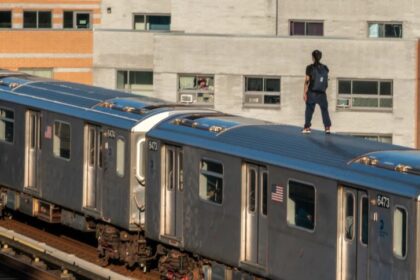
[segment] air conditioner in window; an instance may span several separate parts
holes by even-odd
[[[350,106],[350,99],[338,99],[337,102],[337,107],[340,108],[349,108]]]
[[[193,101],[193,95],[189,94],[181,94],[180,97],[180,102],[183,103],[192,103]]]

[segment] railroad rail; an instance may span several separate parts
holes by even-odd
[[[8,219],[0,221],[0,241],[2,245],[0,252],[0,262],[10,267],[14,270],[24,273],[24,279],[115,279],[159,279],[158,272],[144,273],[138,269],[131,270],[119,265],[111,265],[105,268],[100,266],[100,264],[95,247],[65,235],[56,235],[35,227],[16,220]]]

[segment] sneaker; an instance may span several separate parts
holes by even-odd
[[[304,134],[310,134],[311,132],[311,128],[307,127],[308,128],[303,128],[301,132]]]
[[[327,134],[331,134],[330,127],[325,127],[325,133]]]

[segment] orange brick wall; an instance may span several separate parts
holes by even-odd
[[[34,30],[30,29],[16,28],[16,26],[22,26],[23,22],[23,10],[48,10],[52,11],[52,25],[62,25],[64,10],[81,11],[91,11],[91,22],[93,26],[100,24],[100,0],[0,0],[0,10],[2,4],[7,4],[8,8],[3,9],[11,9],[14,16],[12,17],[14,29],[0,30],[0,68],[15,70],[22,68],[48,68],[53,70],[53,78],[63,80],[88,84],[92,84],[93,42],[93,35],[92,30],[55,29],[42,29]],[[60,4],[72,5],[64,9]]]

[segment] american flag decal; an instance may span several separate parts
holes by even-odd
[[[272,185],[271,190],[271,197],[272,201],[281,202],[283,202],[284,188],[282,186],[278,185]]]

